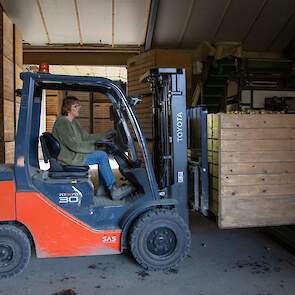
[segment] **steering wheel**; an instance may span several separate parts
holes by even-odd
[[[134,161],[128,157],[125,153],[118,148],[114,143],[105,141],[98,141],[94,144],[98,148],[105,149],[107,153],[112,154],[115,158],[118,157],[124,161],[129,167],[133,168],[137,168],[141,166],[141,161],[138,160]]]

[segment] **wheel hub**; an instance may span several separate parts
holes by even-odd
[[[13,256],[13,249],[8,245],[0,245],[0,267],[4,267],[8,265],[12,260]]]
[[[176,237],[173,231],[170,229],[166,227],[161,227],[152,231],[149,235],[147,241],[147,247],[150,252],[155,255],[160,256],[167,256],[171,254],[175,250],[176,246]]]

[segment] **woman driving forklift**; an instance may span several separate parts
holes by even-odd
[[[60,142],[61,150],[58,159],[65,164],[70,165],[92,165],[97,164],[99,168],[99,179],[100,185],[95,196],[105,196],[109,193],[113,200],[119,200],[127,196],[132,192],[132,188],[130,185],[118,186],[110,165],[107,153],[96,149],[95,143],[98,141],[111,141],[115,134],[115,130],[110,130],[103,134],[90,134],[84,130],[76,119],[79,115],[80,105],[79,99],[73,96],[69,96],[63,99],[61,115],[58,117],[53,126],[53,135]]]

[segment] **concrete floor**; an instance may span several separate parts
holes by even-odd
[[[190,255],[181,265],[179,269],[164,273],[152,273],[143,271],[133,260],[128,253],[121,255],[37,260],[33,258],[30,265],[26,271],[14,278],[0,281],[0,294],[36,294],[41,295],[57,294],[62,295],[85,294],[89,295],[94,294],[124,294],[133,295],[157,294],[213,295],[276,295],[295,294],[295,257],[275,242],[263,232],[254,229],[238,230],[218,230],[214,222],[196,214],[192,214],[191,218],[192,240],[192,249]]]

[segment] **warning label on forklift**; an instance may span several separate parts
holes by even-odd
[[[178,171],[178,181],[177,179],[178,183],[183,183],[184,179],[184,175],[183,171]]]

